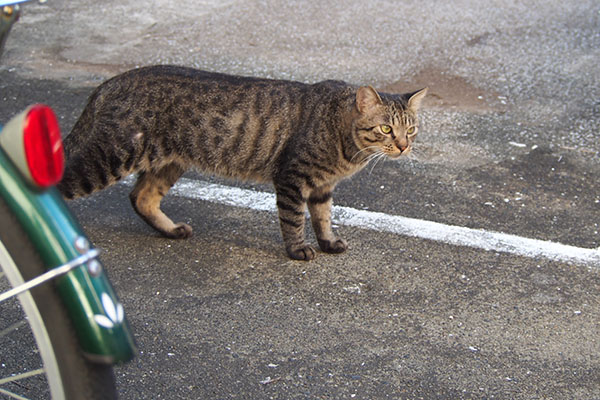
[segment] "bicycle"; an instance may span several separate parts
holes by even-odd
[[[113,365],[131,360],[136,352],[133,336],[120,303],[98,257],[98,250],[94,248],[54,186],[61,179],[64,165],[61,136],[56,117],[50,107],[35,103],[0,128],[0,349],[0,395],[18,399],[51,397],[55,399],[100,399],[117,398]],[[19,4],[27,0],[0,1],[0,57],[11,27],[20,16]],[[23,334],[28,325],[31,332]]]

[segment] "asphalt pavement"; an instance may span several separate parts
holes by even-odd
[[[348,252],[339,256],[319,253],[312,263],[289,261],[283,249],[276,214],[199,199],[184,194],[168,195],[162,206],[173,219],[191,224],[195,235],[186,241],[162,239],[135,215],[128,202],[129,184],[121,184],[70,205],[97,246],[134,329],[140,353],[132,363],[115,368],[121,397],[130,399],[600,399],[600,265],[463,246],[340,223],[336,230],[350,243]],[[374,1],[304,2],[282,1],[91,1],[54,0],[25,6],[22,18],[15,27],[0,66],[0,121],[33,102],[45,102],[55,108],[65,133],[70,130],[94,87],[113,74],[144,64],[173,63],[223,72],[314,82],[325,79],[339,79],[392,92],[430,87],[415,153],[406,160],[382,162],[341,183],[334,194],[335,205],[488,232],[493,231],[600,252],[600,5],[593,1]],[[191,172],[185,178],[270,193],[269,185],[241,184]]]

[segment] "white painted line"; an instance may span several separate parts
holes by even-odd
[[[600,249],[589,249],[566,245],[554,242],[532,239],[504,233],[461,227],[434,222],[339,206],[334,206],[332,210],[333,221],[338,224],[437,241],[454,245],[471,247],[491,251],[503,252],[533,258],[542,257],[556,261],[577,263],[600,268]],[[238,207],[242,207],[260,211],[277,212],[275,194],[261,192],[183,178],[168,192],[178,196],[203,200]]]

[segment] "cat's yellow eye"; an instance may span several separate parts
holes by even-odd
[[[416,133],[416,127],[412,126],[408,128],[406,132],[407,132],[408,135],[412,135]]]
[[[381,125],[380,128],[383,133],[386,134],[390,133],[392,130],[391,126],[387,125]]]

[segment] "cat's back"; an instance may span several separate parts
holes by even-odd
[[[233,75],[207,71],[181,66],[157,65],[130,70],[105,81],[93,92],[84,111],[90,118],[84,118],[90,125],[92,118],[96,121],[109,118],[113,121],[133,120],[134,114],[143,114],[137,118],[147,120],[149,115],[168,114],[180,121],[195,121],[206,118],[211,115],[228,119],[233,113],[242,113],[257,118],[282,118],[284,114],[289,118],[299,117],[301,112],[311,106],[320,96],[314,92],[314,86],[300,82]]]
[[[285,89],[295,91],[306,89],[309,85],[300,82],[277,80],[244,76],[232,75],[202,70],[188,67],[168,65],[156,65],[130,70],[114,77],[101,84],[96,90],[93,97],[116,95],[121,95],[120,101],[125,100],[125,94],[130,94],[132,98],[144,93],[154,93],[162,97],[166,100],[171,96],[180,95],[185,92],[194,92],[198,95],[209,93],[219,92],[221,98],[242,93],[254,93],[259,90]]]
[[[169,84],[186,83],[206,81],[228,81],[235,84],[239,84],[246,80],[259,80],[255,78],[244,77],[213,72],[181,66],[171,65],[152,65],[129,70],[113,77],[107,80],[100,85],[97,89],[105,89],[126,85],[136,84],[141,85],[152,83],[159,84]]]

